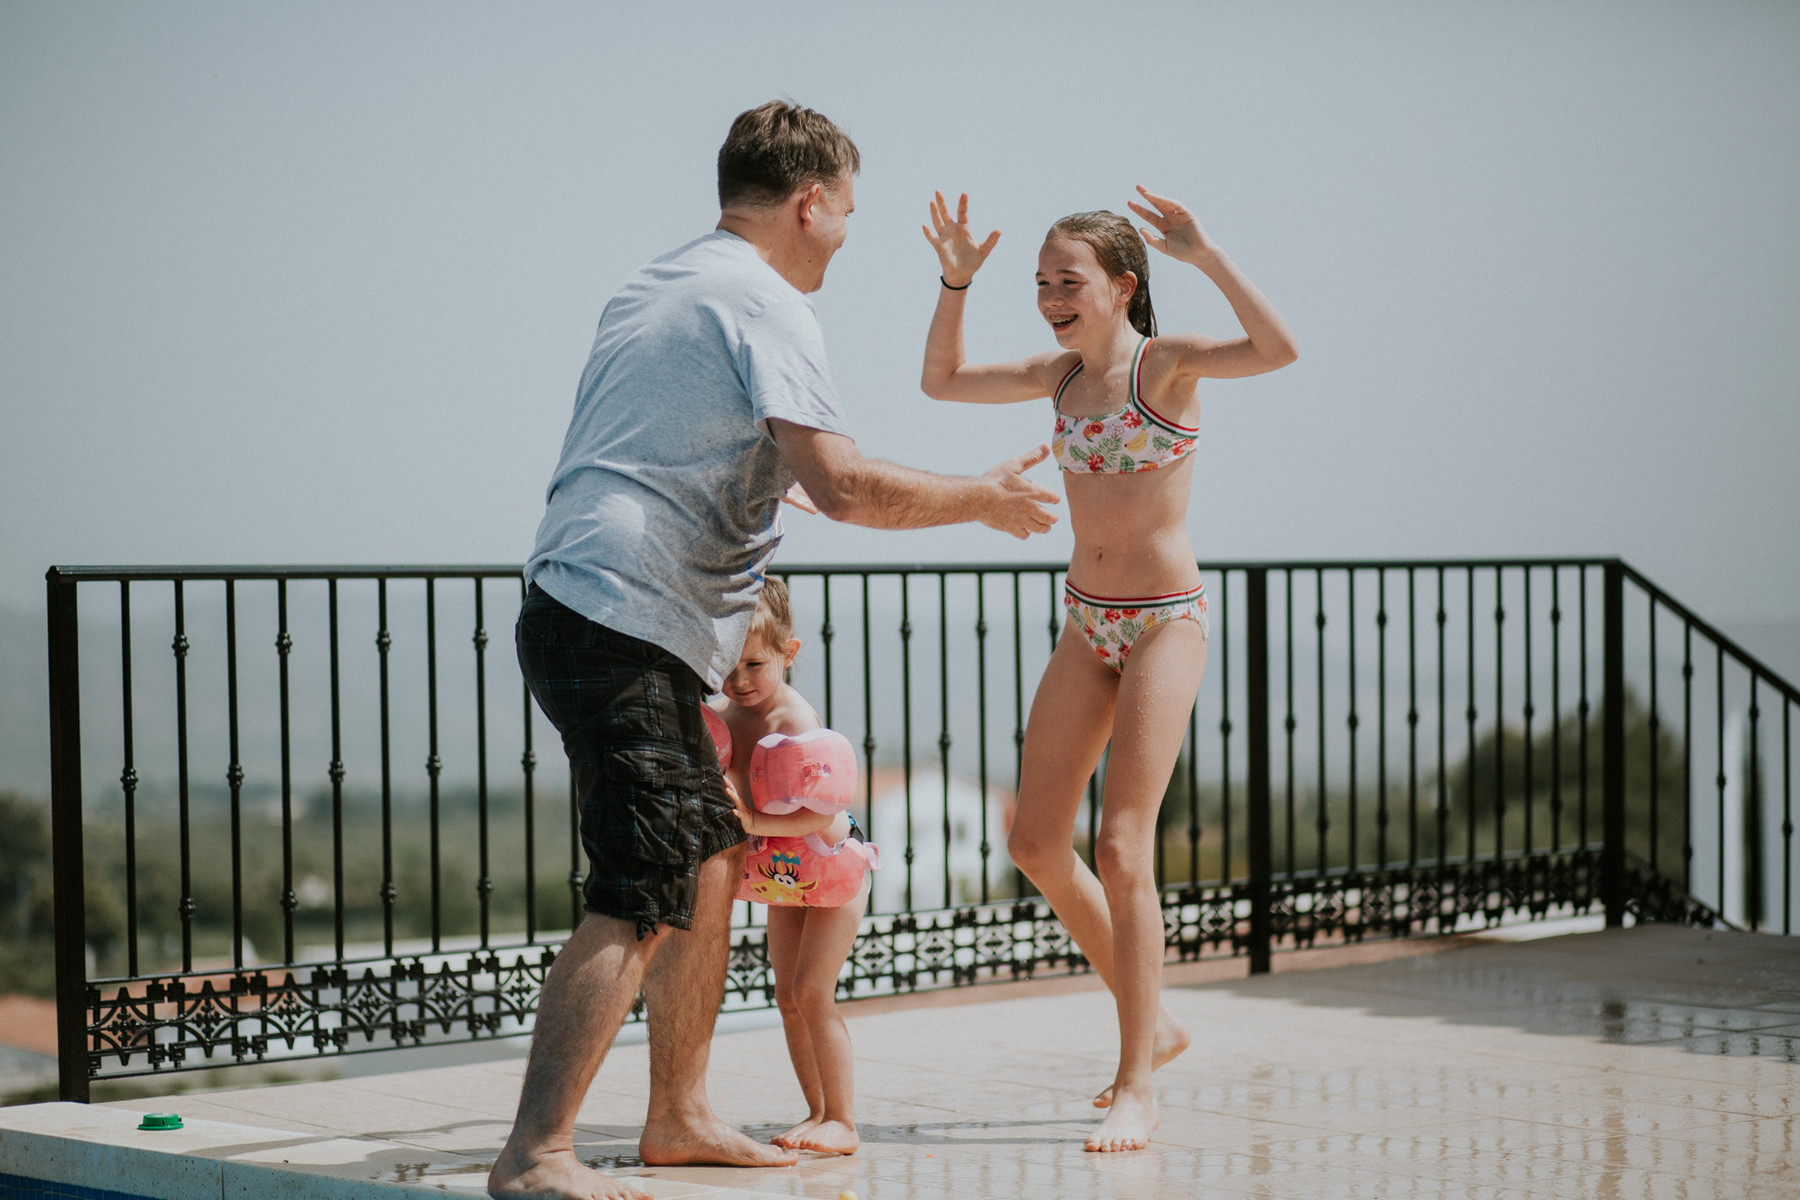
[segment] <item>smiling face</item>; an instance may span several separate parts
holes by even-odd
[[[1091,246],[1078,239],[1054,237],[1047,239],[1040,250],[1037,277],[1038,308],[1051,327],[1060,346],[1071,349],[1099,329],[1110,336],[1126,321],[1127,303],[1137,281],[1130,272],[1114,279],[1107,275]]]
[[[745,709],[757,711],[771,704],[780,694],[784,673],[799,649],[798,639],[789,640],[786,648],[777,648],[760,635],[754,633],[747,639],[738,664],[723,682],[723,691],[732,702]]]

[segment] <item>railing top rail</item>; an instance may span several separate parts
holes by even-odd
[[[503,578],[520,576],[523,564],[315,564],[59,565],[48,568],[46,579],[82,582],[369,579],[392,578]],[[1515,557],[1507,558],[1331,559],[1202,559],[1198,564],[1203,570],[1234,571],[1253,569],[1287,570],[1468,569],[1519,567],[1596,567],[1621,562],[1613,557]],[[952,561],[903,563],[780,564],[773,571],[785,575],[868,574],[872,575],[961,574],[1062,571],[1067,565],[1059,561],[1045,562]]]
[[[277,565],[202,565],[180,566],[150,565],[60,565],[50,567],[45,575],[48,581],[69,580],[77,582],[277,580],[475,578],[518,578],[522,572],[521,564],[428,564],[402,565],[338,564]]]
[[[1628,564],[1621,564],[1624,574],[1646,592],[1657,602],[1714,642],[1718,648],[1729,655],[1792,703],[1800,704],[1800,690],[1759,659]]]

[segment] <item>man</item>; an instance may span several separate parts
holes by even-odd
[[[972,479],[940,476],[861,456],[851,437],[828,373],[819,326],[805,294],[816,291],[845,235],[860,158],[851,140],[821,114],[776,100],[738,116],[718,157],[720,220],[715,231],[643,267],[605,307],[526,576],[532,584],[517,626],[520,663],[534,696],[561,733],[575,771],[589,871],[583,919],[547,977],[514,1128],[488,1179],[493,1197],[639,1197],[647,1194],[584,1166],[573,1155],[573,1120],[589,1085],[641,986],[650,1024],[650,1098],[639,1154],[649,1164],[791,1165],[797,1156],[751,1140],[715,1116],[704,1090],[710,1038],[725,984],[731,904],[742,872],[744,841],[700,715],[702,698],[735,664],[780,533],[778,506],[797,479],[795,499],[834,519],[879,528],[915,528],[975,520],[1022,538],[1051,528],[1056,494],[1022,476],[1048,453],[1043,445]]]

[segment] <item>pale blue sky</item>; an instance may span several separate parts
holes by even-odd
[[[0,509],[0,604],[36,609],[50,562],[517,561],[526,554],[600,307],[632,268],[713,225],[713,156],[734,113],[778,94],[822,109],[852,133],[865,156],[850,237],[817,301],[838,381],[865,451],[940,470],[971,473],[1048,435],[1045,405],[988,411],[934,405],[915,386],[937,268],[918,230],[931,188],[971,191],[976,221],[1007,232],[971,298],[971,352],[1007,358],[1051,345],[1031,302],[1031,269],[1043,228],[1067,211],[1123,205],[1137,181],[1185,200],[1290,320],[1303,358],[1274,377],[1209,386],[1191,527],[1201,557],[1621,554],[1709,616],[1800,619],[1800,224],[1800,5],[1633,3],[1144,4],[1118,16],[1091,4],[888,5],[3,4],[0,8]],[[1067,531],[1023,545],[984,530],[878,535],[795,518],[784,560],[1059,559]],[[1230,314],[1195,271],[1159,259],[1151,279],[1163,325],[1231,333]]]

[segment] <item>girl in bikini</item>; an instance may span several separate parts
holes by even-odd
[[[1024,742],[1018,800],[1007,848],[1114,993],[1121,1055],[1114,1081],[1094,1102],[1108,1113],[1085,1143],[1090,1152],[1142,1149],[1159,1122],[1151,1072],[1186,1049],[1190,1035],[1159,1001],[1165,932],[1153,869],[1157,811],[1178,756],[1205,664],[1208,634],[1206,598],[1185,526],[1199,413],[1198,379],[1252,377],[1295,360],[1294,339],[1280,316],[1179,203],[1142,189],[1129,206],[1147,225],[1140,238],[1127,218],[1108,212],[1078,213],[1053,224],[1038,255],[1037,302],[1059,349],[1005,364],[965,363],[962,321],[967,289],[1000,236],[997,230],[978,243],[970,230],[966,194],[953,215],[938,192],[925,233],[940,258],[942,286],[927,340],[921,388],[934,400],[1004,403],[1054,397],[1053,453],[1063,472],[1075,543],[1063,597],[1067,620],[1032,705]],[[1207,274],[1232,306],[1244,335],[1226,340],[1189,333],[1158,337],[1149,294],[1146,244]],[[1074,826],[1086,783],[1111,740],[1098,836],[1092,848],[1098,875],[1073,851]]]

